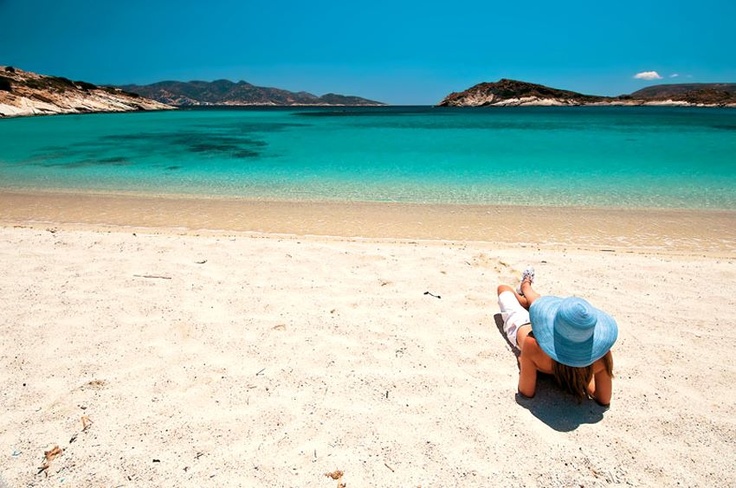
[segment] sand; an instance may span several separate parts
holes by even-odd
[[[0,196],[0,383],[0,486],[220,486],[366,487],[371,486],[736,486],[736,363],[731,352],[736,348],[736,220],[731,212],[480,208],[163,200],[2,192]],[[583,296],[618,319],[620,334],[614,349],[614,399],[608,411],[590,402],[579,404],[543,379],[534,400],[515,396],[518,373],[515,356],[497,329],[496,284],[515,283],[526,265],[535,265],[540,293]],[[43,457],[57,445],[61,454]]]

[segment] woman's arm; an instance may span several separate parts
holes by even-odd
[[[604,359],[599,359],[594,365],[594,373],[590,383],[588,386],[588,392],[593,399],[601,406],[609,406],[611,401],[612,393],[612,378],[605,364]],[[610,350],[607,355],[611,354]],[[608,361],[612,361],[610,357]]]
[[[521,344],[521,353],[519,358],[520,370],[518,390],[522,396],[530,398],[534,396],[536,391],[537,371],[537,367],[534,358],[534,350],[539,348],[535,339],[528,336],[528,332],[524,336]]]

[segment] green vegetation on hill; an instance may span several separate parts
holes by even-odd
[[[58,93],[63,93],[68,90],[72,89],[73,90],[77,88],[73,81],[63,77],[47,76],[46,77],[26,79],[24,83],[26,87],[36,90],[46,90]]]
[[[0,76],[0,90],[10,92],[12,92],[12,84],[10,79],[2,76]]]

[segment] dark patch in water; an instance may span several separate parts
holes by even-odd
[[[354,117],[391,117],[403,115],[426,115],[430,111],[425,107],[342,107],[329,109],[325,108],[304,109],[292,114],[300,117],[343,117],[347,116]]]
[[[251,158],[258,157],[261,153],[256,149],[266,146],[266,143],[259,141],[244,140],[239,138],[225,137],[213,137],[206,140],[195,140],[189,139],[183,140],[176,138],[170,142],[181,147],[185,150],[192,153],[214,155],[219,155],[241,159],[245,157]]]
[[[291,128],[298,128],[307,126],[307,124],[291,123],[264,123],[242,122],[236,122],[228,125],[216,124],[201,124],[196,126],[205,129],[207,135],[213,134],[213,131],[247,134],[256,133],[272,133],[279,132]]]
[[[219,144],[212,142],[194,142],[187,145],[190,152],[200,153],[207,152],[226,152],[238,147],[230,144]]]
[[[67,169],[76,169],[80,168],[91,167],[97,165],[97,161],[93,160],[81,160],[83,161],[78,161],[70,163],[63,163],[47,165],[47,167],[55,166],[60,167]]]
[[[326,117],[365,116],[373,116],[371,117],[386,115],[396,115],[394,114],[379,114],[363,113],[344,110],[345,111],[330,111],[308,112],[298,112],[293,115],[301,117]]]
[[[110,163],[112,164],[127,163],[127,159],[123,157],[107,157],[109,158],[98,159],[98,162],[101,163],[105,164]]]
[[[130,164],[129,160],[123,157],[119,157],[97,158],[89,157],[82,159],[67,161],[60,161],[63,157],[51,155],[47,157],[39,157],[40,161],[34,164],[38,166],[49,168],[63,168],[72,169],[99,166],[126,166]]]
[[[133,164],[122,157],[116,156],[105,157],[122,149],[138,156],[133,157],[137,163],[144,163],[151,157],[161,157],[165,159],[174,159],[184,154],[190,154],[197,158],[252,159],[261,157],[269,144],[256,134],[272,133],[309,125],[304,123],[258,122],[247,120],[233,120],[207,123],[207,121],[180,131],[124,133],[101,136],[91,140],[78,142],[73,146],[49,146],[32,158],[34,163],[44,167],[59,167],[74,168]],[[170,166],[169,170],[181,169],[181,166]]]
[[[165,168],[165,169],[169,171],[173,171],[181,169],[181,166],[175,165],[173,166],[169,166]]]
[[[238,150],[240,151],[234,151],[236,152],[229,154],[233,157],[239,159],[259,158],[262,154],[256,151],[242,150]]]
[[[716,125],[712,125],[711,127],[715,129],[720,130],[732,131],[736,130],[736,125],[726,124],[718,124]]]
[[[177,152],[187,152],[197,154],[227,156],[238,158],[249,157],[258,157],[262,153],[258,150],[269,145],[264,141],[247,137],[213,133],[191,132],[171,132],[173,133],[155,134],[144,133],[132,134],[127,134],[107,136],[110,145],[116,145],[120,143],[143,145],[151,144],[156,147],[167,146]]]

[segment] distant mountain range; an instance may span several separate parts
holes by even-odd
[[[133,93],[127,93],[118,88],[99,86],[81,81],[73,81],[67,78],[41,75],[9,66],[0,66],[0,117],[9,116],[40,115],[70,113],[105,112],[114,112],[169,109],[173,107],[145,98]]]
[[[693,106],[736,107],[736,83],[670,84],[651,86],[627,95],[612,97],[589,95],[552,88],[542,85],[507,79],[502,79],[497,82],[478,84],[464,91],[450,94],[440,102],[439,106],[473,107],[488,106],[562,106],[607,105],[634,106],[646,105],[665,106]]]
[[[380,106],[386,104],[355,96],[348,96],[330,93],[322,96],[317,96],[307,92],[293,92],[282,89],[256,86],[244,81],[234,82],[227,80],[218,80],[213,82],[199,81],[180,82],[176,81],[166,81],[145,85],[123,85],[119,86],[122,90],[138,94],[144,97],[175,106],[197,106],[218,105],[247,106],[251,105],[260,106]]]
[[[147,85],[99,86],[83,81],[75,81],[62,77],[43,75],[26,71],[10,66],[0,66],[0,117],[72,113],[105,112],[172,109],[178,106],[209,106],[213,105],[248,106],[380,106],[385,104],[359,97],[330,94],[318,96],[305,92],[293,92],[275,88],[259,87],[243,81],[236,83],[226,80],[210,82],[198,81],[187,82],[167,81]]]
[[[74,81],[61,77],[42,75],[7,66],[0,66],[0,117],[49,114],[173,109],[177,106],[377,106],[385,104],[359,97],[330,94],[318,96],[305,92],[293,92],[275,88],[259,87],[243,81],[235,83],[227,80],[182,82],[168,81],[145,85],[99,86],[82,81]],[[651,86],[627,95],[608,97],[583,94],[515,80],[502,79],[493,83],[481,83],[462,92],[452,93],[440,102],[439,106],[477,107],[482,106],[555,106],[610,105],[637,106],[642,105],[736,107],[736,83],[684,84],[671,84]]]

